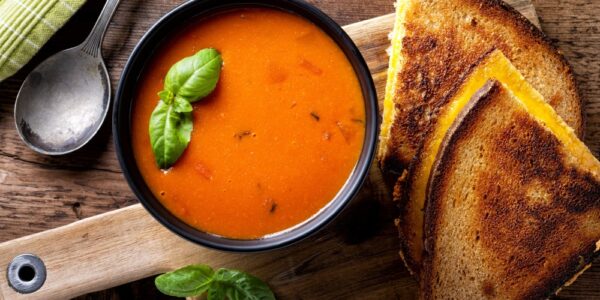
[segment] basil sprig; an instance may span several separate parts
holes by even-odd
[[[213,91],[219,79],[222,63],[221,55],[215,48],[204,49],[189,57],[183,59],[173,65],[168,72],[164,81],[164,89],[158,95],[160,99],[150,118],[149,131],[151,145],[158,166],[162,169],[167,169],[174,164],[188,146],[193,126],[192,113],[192,103],[205,97]]]
[[[181,297],[188,297],[199,296],[207,292],[207,300],[222,300],[226,299],[231,300],[274,300],[275,296],[267,285],[259,279],[251,275],[240,271],[222,268],[215,271],[207,265],[191,265],[172,272],[169,272],[156,277],[155,282],[156,287],[163,293],[170,296]]]

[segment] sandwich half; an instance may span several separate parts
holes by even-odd
[[[561,117],[581,136],[583,129],[581,103],[570,67],[564,58],[550,43],[543,33],[520,14],[501,0],[396,0],[396,20],[391,36],[392,41],[378,155],[380,166],[389,175],[400,175],[407,167],[419,148],[423,137],[441,107],[445,105],[446,95],[460,85],[462,79],[484,54],[494,49],[500,49],[531,84],[554,108]]]
[[[400,199],[399,203],[400,213],[398,226],[401,239],[401,254],[408,268],[414,273],[418,274],[421,265],[423,250],[423,214],[426,203],[426,192],[431,170],[443,139],[451,125],[473,95],[490,79],[498,80],[521,99],[525,99],[532,102],[534,106],[541,111],[554,110],[547,104],[543,95],[535,89],[500,50],[496,49],[489,52],[480,57],[476,65],[469,68],[459,84],[448,93],[447,98],[443,99],[444,105],[438,109],[435,119],[431,119],[431,124],[423,135],[420,147],[412,162],[406,176],[400,178],[396,184],[394,199]],[[568,131],[573,131],[569,126]]]
[[[445,136],[436,158],[429,181],[425,220],[425,252],[421,274],[422,297],[426,299],[541,299],[549,296],[588,267],[600,247],[600,163],[549,105],[544,104],[539,97],[533,98],[524,97],[499,81],[491,80],[474,95],[456,118]]]

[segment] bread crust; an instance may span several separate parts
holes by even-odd
[[[465,188],[475,195],[470,200],[474,213],[472,224],[478,224],[476,241],[465,249],[476,249],[479,260],[484,261],[489,273],[496,278],[506,278],[500,283],[487,279],[480,287],[479,295],[483,297],[527,299],[545,298],[559,290],[562,285],[586,267],[597,254],[596,244],[600,237],[600,181],[599,174],[580,169],[577,165],[566,163],[568,154],[559,140],[524,111],[511,111],[508,106],[502,110],[511,113],[511,126],[500,124],[497,132],[491,135],[495,139],[485,142],[497,146],[490,157],[479,158],[484,164],[471,175],[476,182],[468,181]],[[437,292],[435,283],[440,281],[440,276],[453,276],[439,270],[439,258],[447,254],[443,248],[436,245],[438,237],[448,233],[442,231],[449,215],[444,214],[450,207],[448,193],[458,175],[454,174],[463,164],[480,162],[466,162],[459,158],[461,152],[474,148],[467,143],[481,137],[483,119],[492,112],[490,106],[498,105],[499,98],[510,97],[498,82],[489,82],[469,103],[450,129],[440,150],[430,178],[425,216],[426,253],[423,263],[421,287],[425,299],[435,298]],[[528,196],[525,187],[538,186],[545,194],[537,198]],[[445,293],[453,293],[446,287]],[[462,253],[468,257],[472,253]]]

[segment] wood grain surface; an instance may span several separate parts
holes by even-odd
[[[132,204],[137,202],[123,179],[115,157],[108,120],[97,138],[82,150],[64,157],[48,157],[37,155],[24,146],[17,136],[12,115],[15,96],[23,79],[32,68],[45,58],[59,50],[80,43],[89,31],[104,1],[89,1],[81,10],[42,50],[39,55],[18,74],[0,84],[0,242],[67,224],[71,222]],[[281,298],[324,299],[357,297],[379,299],[410,298],[414,296],[415,283],[408,275],[397,256],[397,243],[395,230],[392,225],[393,209],[385,194],[372,182],[377,179],[370,178],[357,200],[327,229],[303,242],[304,250],[294,254],[294,261],[284,259],[273,263],[287,267],[287,271],[272,278],[266,278],[274,287]],[[586,142],[596,154],[600,149],[600,45],[600,0],[535,0],[534,4],[541,22],[541,27],[563,52],[574,68],[582,95],[588,104],[586,108],[588,127]],[[154,0],[123,0],[107,33],[103,50],[114,88],[128,56],[135,44],[147,29],[164,13],[182,1]],[[315,0],[311,1],[343,25],[393,12],[392,0]],[[81,297],[84,299],[150,299],[161,298],[153,287],[150,279]],[[594,266],[571,287],[561,293],[562,298],[600,298],[600,267]],[[385,36],[373,36],[361,47],[367,60],[385,60]],[[380,93],[382,90],[385,66],[372,66]],[[345,277],[343,271],[359,268],[364,272]],[[309,245],[317,246],[323,244],[332,245],[315,253]],[[270,266],[257,266],[257,274],[266,274],[265,269]],[[339,272],[332,272],[331,266],[339,266]],[[524,1],[519,1],[519,5],[522,9]]]

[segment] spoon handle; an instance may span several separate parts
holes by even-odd
[[[104,35],[110,21],[120,1],[118,0],[107,0],[100,15],[93,28],[90,34],[82,44],[82,52],[94,57],[98,57],[101,56],[101,48]]]

